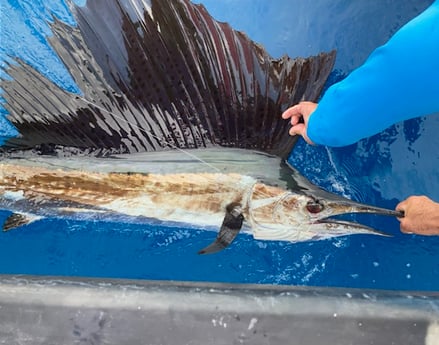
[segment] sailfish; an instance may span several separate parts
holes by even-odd
[[[287,158],[298,138],[288,136],[287,124],[279,115],[288,106],[303,100],[317,100],[334,65],[335,50],[304,58],[272,58],[263,47],[229,25],[215,20],[202,5],[196,5],[187,0],[93,0],[82,6],[68,3],[77,25],[71,26],[56,19],[50,24],[53,35],[47,39],[79,87],[80,93],[70,92],[58,86],[18,57],[6,64],[5,71],[9,77],[1,80],[4,104],[8,112],[8,119],[20,133],[18,137],[8,139],[2,147],[0,167],[0,208],[11,212],[3,225],[3,230],[13,229],[45,217],[91,218],[143,221],[158,220],[186,224],[218,231],[215,240],[199,253],[214,253],[229,246],[240,231],[246,231],[257,239],[299,242],[355,234],[384,234],[362,224],[330,218],[336,215],[359,212],[396,216],[394,211],[359,203],[326,191],[312,184],[287,162]]]

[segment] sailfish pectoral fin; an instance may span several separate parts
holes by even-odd
[[[231,244],[236,237],[242,227],[244,217],[242,214],[242,209],[240,203],[230,203],[226,208],[226,213],[224,219],[217,237],[214,242],[205,248],[199,251],[198,254],[210,254],[218,252],[224,249]]]

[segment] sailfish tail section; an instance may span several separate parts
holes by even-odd
[[[52,25],[53,36],[49,38],[50,43],[81,90],[81,94],[73,94],[60,88],[30,66],[19,60],[7,66],[6,71],[11,79],[1,80],[5,108],[9,113],[8,118],[22,135],[5,142],[8,149],[24,149],[42,145],[71,146],[82,149],[104,149],[120,152],[156,151],[172,148],[197,148],[217,145],[259,150],[286,157],[296,140],[288,136],[288,124],[279,117],[286,107],[303,99],[316,100],[333,66],[335,53],[322,53],[313,57],[292,59],[286,56],[276,60],[269,56],[263,47],[250,40],[245,34],[234,30],[228,24],[215,21],[202,5],[193,5],[189,0],[153,0],[149,2],[137,0],[94,0],[81,7],[70,4],[77,23],[75,28],[56,20]]]

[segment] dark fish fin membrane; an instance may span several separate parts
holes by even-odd
[[[34,221],[36,217],[33,217],[25,214],[19,213],[12,213],[9,217],[8,216],[3,224],[2,229],[2,230],[6,232],[7,231],[18,228],[22,226],[24,226]]]
[[[149,7],[145,1],[94,0],[81,7],[70,4],[77,23],[77,28],[55,20],[52,26],[53,36],[49,38],[50,43],[75,81],[82,94],[73,94],[60,88],[30,66],[20,61],[6,67],[6,72],[13,80],[0,80],[9,119],[22,135],[6,142],[7,149],[26,149],[38,146],[61,146],[85,149],[100,149],[124,152],[156,151],[175,148],[198,148],[216,145],[259,150],[284,157],[288,155],[297,139],[288,136],[288,121],[282,120],[279,114],[289,106],[302,100],[316,101],[335,62],[335,52],[323,53],[313,57],[292,59],[286,56],[275,60],[259,45],[252,41],[243,33],[233,30],[228,24],[215,21],[202,5],[193,5],[189,0],[152,0]]]

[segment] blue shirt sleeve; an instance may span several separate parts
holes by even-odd
[[[369,57],[364,64],[352,72],[347,78],[331,86],[324,95],[309,120],[307,131],[308,136],[314,143],[330,146],[344,146],[354,143],[363,138],[371,136],[400,121],[416,117],[428,115],[439,112],[439,0],[437,0],[422,13],[404,26],[384,45],[376,49]]]

